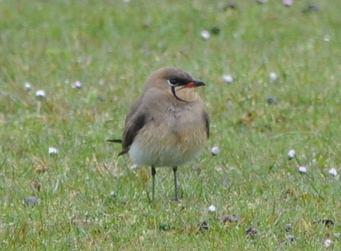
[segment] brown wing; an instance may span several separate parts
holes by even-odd
[[[147,119],[147,115],[144,113],[139,113],[137,112],[128,119],[127,119],[122,139],[122,151],[118,154],[120,155],[124,154],[128,152],[131,145],[132,144],[135,137],[138,133],[140,129],[144,127],[148,120]]]
[[[141,103],[142,99],[141,98],[136,101],[136,102],[132,104],[128,113],[125,120],[125,125],[123,134],[121,140],[114,141],[114,140],[109,142],[114,142],[121,143],[122,145],[122,150],[119,154],[119,156],[128,152],[129,150],[130,145],[132,144],[133,140],[137,133],[139,129],[143,128],[140,124],[138,127],[137,123],[133,123],[136,119],[138,123],[139,122],[143,119],[136,116],[136,113]],[[136,118],[133,118],[134,114]]]
[[[210,124],[209,117],[208,113],[205,111],[203,113],[203,118],[205,123],[206,131],[207,138],[209,138],[210,133],[209,124]]]

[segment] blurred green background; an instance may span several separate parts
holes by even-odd
[[[282,250],[323,250],[325,239],[331,239],[331,249],[340,250],[340,188],[339,175],[334,177],[327,172],[331,167],[339,171],[341,160],[340,52],[341,2],[337,0],[295,1],[291,7],[284,7],[281,1],[268,1],[265,5],[253,1],[235,1],[235,8],[227,1],[147,1],[19,1],[1,0],[0,5],[0,242],[3,250],[34,249],[104,250],[109,249],[169,249]],[[208,85],[200,90],[211,118],[211,137],[206,151],[199,159],[180,168],[179,173],[183,198],[179,204],[172,201],[173,189],[171,169],[163,168],[157,170],[157,191],[155,204],[148,203],[147,194],[150,190],[149,169],[131,170],[129,159],[116,157],[121,147],[105,143],[106,139],[121,136],[125,115],[133,101],[141,92],[145,78],[154,70],[164,66],[176,66],[205,81]],[[306,175],[297,172],[298,162],[286,159],[289,149],[295,149],[300,164],[309,167]],[[236,223],[222,223],[221,217],[237,214],[241,219]],[[223,83],[223,74],[230,74],[234,79],[232,84]],[[219,146],[221,153],[215,157],[210,154],[211,146]],[[258,232],[251,238],[245,231],[253,226]],[[56,147],[60,152],[54,156],[49,155],[48,147]],[[44,90],[47,97],[40,99],[35,96],[37,90]],[[210,39],[204,39],[200,33],[205,30],[211,32]],[[71,87],[76,80],[82,83],[81,89]],[[326,227],[323,220],[330,219],[335,225]],[[25,91],[24,82],[29,82],[33,90]],[[200,227],[204,220],[208,223],[208,231]],[[213,213],[208,212],[210,204],[218,209]],[[277,81],[269,78],[270,72],[276,73]],[[285,230],[289,223],[292,229]]]

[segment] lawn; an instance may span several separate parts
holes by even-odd
[[[270,0],[264,5],[253,1],[235,1],[238,6],[227,6],[228,1],[197,0],[189,1],[168,0],[164,1],[107,1],[84,0],[33,1],[1,0],[0,5],[0,249],[5,250],[277,250],[341,250],[341,185],[339,177],[341,158],[341,15],[341,0],[295,1],[291,7],[284,7],[280,1]],[[211,137],[203,155],[198,159],[181,167],[178,172],[182,199],[174,203],[172,172],[171,168],[158,168],[156,178],[157,185],[155,202],[149,203],[147,194],[151,191],[150,170],[146,166],[135,170],[127,157],[117,157],[121,146],[108,143],[105,139],[121,137],[125,116],[134,99],[140,95],[146,77],[153,71],[164,66],[179,66],[208,84],[198,91],[205,101],[211,120]],[[288,160],[289,149],[295,149],[296,158]],[[213,156],[210,149],[214,146],[219,147],[220,153]],[[232,83],[225,82],[222,75],[231,75]]]

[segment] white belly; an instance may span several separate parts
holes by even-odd
[[[132,144],[128,153],[130,157],[134,164],[141,165],[167,166],[178,166],[184,164],[184,163],[196,158],[201,151],[201,147],[200,149],[195,149],[185,155],[176,149],[171,149],[168,147],[161,147],[161,149],[147,149],[146,145],[142,145],[137,142]]]
[[[169,166],[177,166],[194,159],[202,152],[206,141],[206,135],[203,133],[196,133],[196,130],[203,130],[200,128],[195,128],[188,131],[184,131],[183,134],[178,134],[166,133],[170,131],[157,128],[149,128],[149,130],[142,130],[135,138],[133,144],[132,144],[128,153],[130,158],[135,164],[140,165]]]

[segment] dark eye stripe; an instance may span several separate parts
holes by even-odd
[[[181,78],[170,78],[170,80],[169,80],[172,85],[183,85],[189,82],[190,82],[190,80]]]

